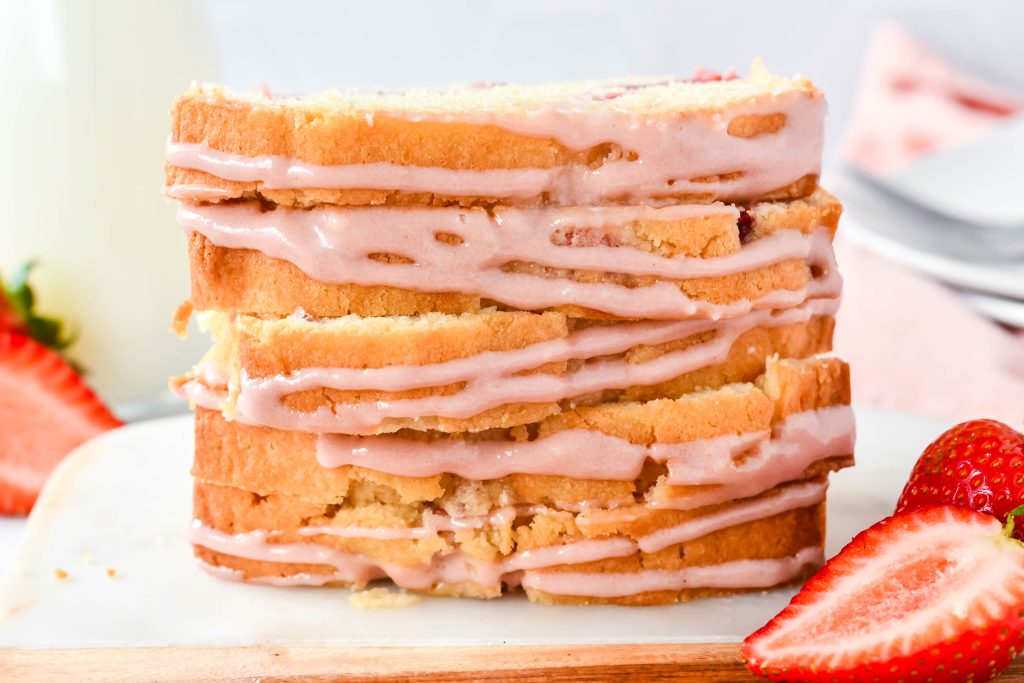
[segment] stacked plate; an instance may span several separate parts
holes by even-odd
[[[1024,118],[1016,117],[976,143],[924,156],[907,168],[891,176],[876,177],[850,166],[842,170],[839,192],[846,206],[843,229],[845,237],[957,289],[972,306],[991,318],[1012,327],[1024,327],[1024,172],[1016,161],[1024,156]]]

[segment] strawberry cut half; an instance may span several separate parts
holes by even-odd
[[[0,514],[28,514],[46,478],[61,459],[73,449],[93,436],[122,424],[58,353],[21,334],[9,331],[0,333]]]
[[[752,672],[766,678],[791,681],[987,681],[1009,666],[1024,641],[1024,545],[1011,538],[1015,515],[1024,512],[1024,505],[1013,512],[1006,528],[994,517],[962,508],[944,506],[923,508],[883,520],[860,534],[812,578],[777,617],[745,640],[740,650]]]

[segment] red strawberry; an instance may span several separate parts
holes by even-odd
[[[1005,522],[1010,511],[1024,503],[1024,437],[1003,423],[993,420],[974,420],[954,426],[926,448],[914,468],[896,507],[896,513],[925,506],[950,504],[990,514]],[[1018,527],[1015,537],[1024,541],[1024,527]]]
[[[31,508],[48,474],[69,451],[94,435],[121,424],[68,364],[55,352],[20,334],[0,331],[0,514],[26,514]]]
[[[5,331],[24,331],[24,325],[20,315],[17,312],[9,299],[7,294],[3,290],[2,284],[0,284],[0,332]]]
[[[861,533],[808,582],[779,615],[744,641],[741,651],[751,671],[763,677],[791,681],[986,681],[1008,666],[1024,644],[1024,544],[1010,538],[1012,521],[1004,528],[990,515],[950,506],[924,508],[883,520]],[[1024,505],[1012,515],[1024,514]]]

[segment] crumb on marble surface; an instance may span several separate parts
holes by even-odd
[[[393,591],[383,587],[375,587],[366,590],[354,591],[348,598],[349,602],[356,607],[362,609],[374,609],[398,607],[409,607],[422,602],[422,596],[411,594],[403,590]]]
[[[68,573],[63,569],[57,566],[54,570],[54,574],[58,580],[64,580],[68,578]]]

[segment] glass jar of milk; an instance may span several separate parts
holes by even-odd
[[[69,354],[87,368],[89,382],[128,417],[166,396],[167,376],[185,371],[199,356],[204,341],[196,335],[186,345],[168,332],[171,314],[188,293],[186,244],[174,221],[174,209],[161,194],[164,147],[170,128],[169,111],[173,98],[194,80],[215,80],[213,44],[201,10],[195,2],[144,0],[0,0],[0,206],[0,273],[9,274],[22,262],[35,258],[39,264],[33,277],[41,311],[64,318],[81,334]]]

